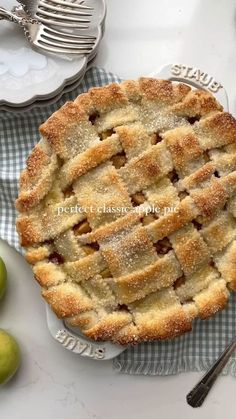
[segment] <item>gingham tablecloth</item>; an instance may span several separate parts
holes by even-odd
[[[139,374],[162,375],[175,374],[182,371],[189,371],[200,370],[208,368],[230,340],[236,334],[236,295],[232,295],[227,310],[217,314],[214,318],[204,321],[196,320],[192,332],[170,341],[141,344],[128,349],[115,359],[113,364],[115,369],[124,373]],[[41,108],[39,107],[25,113],[16,113],[0,112],[0,233],[0,237],[21,252],[22,250],[20,246],[15,228],[15,222],[16,212],[14,206],[14,202],[17,196],[17,187],[20,171],[24,168],[26,159],[33,147],[39,140],[38,126],[44,121],[67,100],[73,100],[81,93],[87,91],[90,87],[104,85],[113,81],[119,81],[118,77],[101,69],[93,68],[87,72],[83,81],[75,91],[65,94],[57,103]],[[236,375],[236,357],[231,359],[223,372]]]

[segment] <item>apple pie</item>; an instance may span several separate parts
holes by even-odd
[[[22,245],[26,250],[26,259],[32,265],[35,277],[42,288],[42,294],[54,312],[70,326],[79,327],[84,335],[92,339],[125,344],[172,338],[190,330],[195,317],[208,318],[226,306],[230,290],[236,290],[236,121],[230,114],[223,111],[222,107],[208,91],[192,89],[184,84],[149,78],[141,78],[137,81],[128,81],[99,88],[93,88],[73,101],[67,103],[50,117],[40,128],[41,138],[28,158],[26,168],[21,174],[19,196],[15,204],[18,211],[17,228]]]

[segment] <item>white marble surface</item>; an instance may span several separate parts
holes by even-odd
[[[85,359],[67,352],[51,338],[46,327],[44,302],[39,297],[39,288],[32,279],[31,271],[21,256],[0,241],[0,253],[6,261],[9,274],[8,293],[0,309],[0,326],[12,332],[20,342],[22,353],[22,366],[13,380],[0,390],[0,417],[4,419],[121,419],[147,419],[187,417],[206,419],[211,416],[217,419],[227,415],[227,419],[233,419],[235,415],[234,403],[235,379],[231,377],[221,377],[202,408],[194,410],[185,403],[185,395],[201,374],[191,373],[170,377],[156,377],[128,376],[116,373],[112,369],[111,362],[98,362]],[[234,0],[166,0],[161,2],[154,0],[108,0],[107,30],[97,60],[97,64],[126,78],[149,74],[164,64],[176,61],[195,65],[211,73],[223,83],[229,92],[231,110],[235,113],[236,85],[234,81],[236,62],[236,5]]]

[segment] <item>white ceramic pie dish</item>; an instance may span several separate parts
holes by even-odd
[[[56,317],[47,304],[46,308],[47,316],[47,324],[51,334],[64,348],[82,356],[91,358],[97,360],[106,360],[114,358],[125,350],[127,347],[107,342],[96,342],[88,339],[80,332],[79,328],[68,327],[66,323]],[[148,76],[165,79],[177,82],[183,82],[192,86],[193,87],[207,90],[214,94],[217,99],[222,105],[227,112],[228,110],[228,96],[222,84],[215,80],[215,78],[204,72],[196,68],[182,64],[170,64],[165,66],[159,71],[154,72]]]
[[[96,342],[91,340],[87,338],[80,332],[79,328],[75,328],[69,327],[66,323],[59,319],[57,317],[52,311],[48,305],[46,305],[47,324],[50,332],[54,339],[62,345],[66,349],[72,352],[80,355],[84,357],[88,357],[95,360],[108,360],[114,358],[124,351],[125,347],[107,342]]]
[[[32,50],[24,37],[22,29],[10,22],[1,21],[0,30],[0,37],[1,41],[0,52],[0,110],[3,105],[16,108],[21,107],[25,107],[38,100],[43,100],[50,99],[63,91],[64,87],[79,79],[84,73],[86,69],[88,60],[92,58],[96,52],[102,36],[104,22],[106,14],[106,9],[105,0],[87,0],[85,3],[94,7],[94,11],[89,33],[97,37],[97,41],[92,52],[89,57],[82,56],[74,59],[65,59],[53,56],[40,54]],[[15,5],[14,0],[2,0],[1,5],[9,10]]]
[[[223,106],[227,112],[229,107],[228,100],[228,96],[226,91],[222,84],[213,77],[206,72],[196,67],[184,64],[175,63],[173,64],[168,64],[161,68],[161,70],[152,73],[148,76],[160,78],[161,79],[166,79],[177,82],[182,82],[196,88],[200,89],[204,89],[211,92],[216,98],[219,103]]]

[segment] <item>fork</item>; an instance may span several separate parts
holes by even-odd
[[[81,29],[87,29],[90,22],[90,20],[82,17],[88,17],[92,16],[91,12],[93,8],[82,4],[74,3],[74,0],[70,1],[58,0],[17,0],[24,8],[26,12],[30,14],[31,17],[34,17],[44,23],[66,27]]]
[[[42,24],[35,19],[26,19],[6,10],[0,6],[0,18],[14,22],[19,24],[23,28],[25,36],[36,49],[42,49],[46,51],[51,53],[64,54],[72,54],[76,55],[87,54],[91,53],[96,40],[96,38],[79,35],[74,35],[56,30],[46,26]]]

